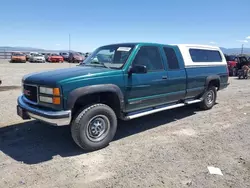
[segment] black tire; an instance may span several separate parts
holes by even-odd
[[[112,140],[116,132],[117,126],[117,118],[114,111],[108,106],[104,104],[95,104],[90,106],[79,111],[74,118],[74,119],[71,124],[71,134],[73,139],[78,146],[87,151],[92,151],[100,149],[106,147]],[[98,132],[103,134],[98,135],[100,136],[96,138],[95,137]],[[99,121],[98,126],[94,123],[98,121]]]
[[[204,92],[202,99],[203,97],[203,101],[200,104],[200,108],[204,110],[206,110],[211,109],[214,105],[216,101],[217,96],[217,92],[216,87],[212,86],[210,86],[206,89],[205,94]]]

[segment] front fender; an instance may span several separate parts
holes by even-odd
[[[76,89],[70,92],[67,99],[66,108],[68,109],[72,109],[74,106],[77,99],[86,95],[97,93],[106,92],[111,92],[115,93],[118,97],[120,101],[121,110],[122,109],[124,109],[124,97],[123,93],[120,88],[116,85],[112,84],[100,84],[98,85],[94,85],[82,87]]]

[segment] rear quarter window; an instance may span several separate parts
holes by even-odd
[[[195,49],[189,49],[189,51],[191,58],[193,62],[222,62],[222,58],[220,52],[216,50],[211,50]]]
[[[170,70],[174,70],[179,69],[179,63],[175,52],[173,48],[165,47],[163,47],[167,60],[168,67]]]

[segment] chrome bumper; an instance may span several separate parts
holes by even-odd
[[[60,126],[69,125],[71,121],[71,112],[70,110],[66,111],[47,111],[38,108],[33,105],[31,105],[28,103],[24,101],[23,96],[19,96],[18,99],[18,107],[22,109],[29,117],[29,118],[33,118],[56,126]]]

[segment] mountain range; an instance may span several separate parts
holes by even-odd
[[[50,50],[38,48],[28,47],[16,47],[4,46],[0,46],[0,52],[5,52],[3,51],[8,52],[14,51],[29,52],[69,52],[70,51],[69,50]],[[71,52],[75,52],[77,51],[71,50],[70,49]]]
[[[0,46],[0,52],[7,51],[5,52],[14,51],[19,51],[28,52],[32,51],[37,52],[67,52],[70,50],[50,50],[37,48],[27,47],[16,47],[4,46]],[[241,52],[241,48],[228,48],[220,47],[223,53],[228,54],[240,54]],[[250,48],[244,48],[243,51],[244,54],[250,54]],[[73,50],[70,51],[74,52]]]

